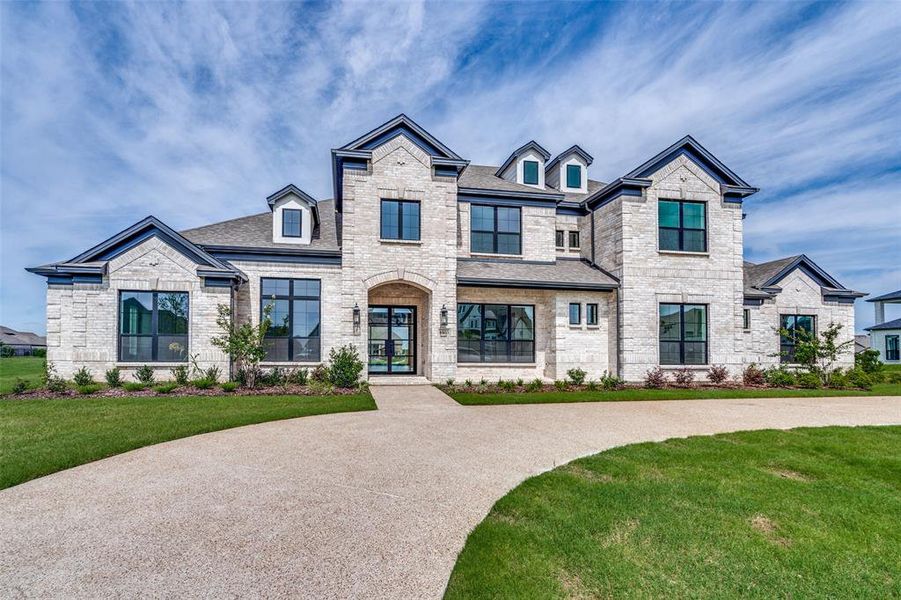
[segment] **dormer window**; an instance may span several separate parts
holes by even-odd
[[[571,188],[578,189],[582,187],[582,169],[580,165],[576,164],[568,164],[566,167],[566,187]]]
[[[527,160],[523,162],[523,183],[530,185],[538,185],[539,181],[539,163],[536,161]]]
[[[298,238],[302,236],[302,211],[299,209],[290,209],[286,208],[282,210],[282,236],[287,237]]]

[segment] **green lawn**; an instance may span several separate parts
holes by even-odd
[[[799,429],[783,432],[770,430],[673,440],[618,448],[574,462],[528,480],[503,497],[470,535],[450,577],[446,598],[746,598],[901,598],[901,427]]]
[[[882,395],[901,396],[901,384],[876,384],[870,391],[818,389],[710,389],[704,388],[682,389],[652,389],[634,388],[612,391],[567,391],[484,393],[455,391],[442,387],[457,403],[465,405],[532,404],[547,403],[623,401],[743,398],[805,397],[842,396],[867,396]]]
[[[55,399],[16,399],[0,400],[0,489],[57,471],[148,445],[202,433],[262,422],[321,414],[376,409],[372,396],[367,392],[362,394],[321,397],[287,396],[211,396],[125,398],[99,397],[78,397]]]
[[[43,358],[32,357],[14,357],[0,358],[0,394],[6,394],[12,392],[16,379],[20,378],[25,380],[29,383],[30,387],[36,387],[40,385],[43,372]]]

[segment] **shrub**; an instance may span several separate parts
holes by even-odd
[[[66,380],[61,377],[56,373],[55,366],[51,361],[45,361],[44,368],[43,382],[47,390],[56,393],[62,393],[68,390],[68,386]]]
[[[159,384],[153,388],[156,393],[162,394],[166,394],[170,393],[176,389],[180,384],[173,382]]]
[[[727,367],[720,365],[712,365],[708,371],[706,377],[712,383],[718,385],[722,384],[728,380],[729,374]]]
[[[28,388],[28,382],[21,378],[16,378],[15,382],[13,386],[13,390],[12,390],[14,394],[20,394],[25,392]]]
[[[464,386],[468,388],[471,388],[473,385],[473,383],[471,379],[466,379],[464,382]]]
[[[328,381],[329,375],[328,368],[324,364],[320,364],[315,367],[310,374],[311,383],[323,383]]]
[[[886,378],[887,382],[891,384],[901,384],[901,372],[889,372]]]
[[[506,391],[511,392],[515,390],[516,386],[515,382],[511,380],[507,381],[503,380],[499,380],[498,385],[500,388]]]
[[[659,366],[647,371],[645,376],[644,383],[646,388],[663,388],[667,382],[667,376]]]
[[[564,391],[568,389],[568,382],[565,380],[555,380],[554,383],[554,387],[559,391]]]
[[[215,382],[218,382],[221,374],[221,371],[219,366],[214,365],[207,368],[204,372],[202,378]]]
[[[135,377],[137,381],[145,385],[145,387],[151,385],[154,381],[154,377],[155,375],[154,370],[151,366],[147,365],[143,365],[137,369],[135,373]]]
[[[861,368],[856,367],[849,370],[846,375],[847,384],[856,388],[867,390],[871,389],[873,384],[872,376]]]
[[[135,392],[142,391],[146,389],[147,385],[139,382],[125,382],[122,386],[126,391],[131,392]]]
[[[217,307],[218,314],[216,323],[223,332],[221,336],[211,338],[211,343],[225,352],[239,369],[245,369],[243,385],[252,388],[256,387],[256,378],[260,371],[257,366],[266,357],[265,337],[271,323],[270,316],[272,309],[272,304],[268,304],[263,308],[261,321],[257,325],[248,320],[240,324],[233,322],[231,309],[224,304]]]
[[[267,386],[278,386],[285,385],[287,374],[281,367],[277,366],[264,373],[256,379],[260,385]]]
[[[454,385],[454,379],[452,378],[448,378],[445,383],[447,387],[453,387]]]
[[[95,383],[91,373],[86,367],[82,367],[74,373],[73,378],[74,383],[79,387],[87,386],[91,385]]]
[[[836,369],[831,375],[829,381],[828,387],[837,389],[841,389],[849,387],[848,375],[840,369]]]
[[[589,391],[597,391],[598,389],[598,382],[592,379],[591,379],[586,382],[586,390]]]
[[[695,375],[694,371],[686,367],[675,370],[674,375],[673,375],[675,383],[685,386],[690,386],[693,384]]]
[[[767,384],[774,387],[789,387],[795,385],[796,381],[795,375],[792,371],[780,366],[781,367],[768,369],[765,373],[765,379]]]
[[[306,385],[309,379],[309,373],[308,369],[304,368],[300,368],[292,371],[287,375],[286,379],[289,384],[295,385],[302,386]]]
[[[837,343],[842,328],[842,324],[830,323],[823,331],[812,334],[802,330],[789,331],[785,329],[780,329],[780,335],[795,338],[793,359],[806,370],[816,374],[820,379],[822,384],[827,385],[839,356],[847,352],[853,352],[853,338]]]
[[[543,381],[539,378],[535,378],[526,385],[526,391],[531,392],[536,392],[540,391],[543,387]]]
[[[621,388],[626,383],[622,379],[611,373],[605,371],[601,378],[601,383],[602,387],[606,390],[615,390]]]
[[[587,373],[583,369],[579,368],[574,368],[567,371],[567,377],[572,384],[577,386],[582,385],[586,377]]]
[[[484,387],[488,385],[488,383],[487,379],[483,378],[481,380],[480,378],[479,385],[480,387]]]
[[[184,386],[188,384],[189,380],[189,369],[187,365],[180,365],[169,369],[175,381],[179,385]]]
[[[235,381],[230,381],[222,383],[221,387],[222,391],[229,393],[233,392],[237,389],[238,385]]]
[[[799,387],[807,389],[818,389],[822,386],[822,382],[818,374],[814,372],[806,371],[798,374],[796,378],[797,384]]]
[[[37,357],[45,358],[47,353],[46,348],[36,348],[32,350],[32,356]]]
[[[747,386],[762,386],[766,384],[766,373],[755,364],[757,363],[751,363],[743,370],[742,379],[743,384]]]
[[[362,372],[364,365],[360,358],[357,350],[355,346],[349,344],[338,348],[331,348],[329,356],[328,380],[333,386],[344,388],[351,388],[356,385]]]
[[[521,388],[524,384],[524,380],[522,378],[518,378],[516,381],[516,385]]]
[[[235,377],[236,382],[242,387],[250,387],[249,381],[253,381],[255,384],[261,382],[265,376],[261,369],[257,366],[251,367],[241,367],[236,370]]]
[[[77,386],[77,390],[79,394],[84,395],[90,395],[96,393],[102,389],[102,385],[95,383],[80,385]]]
[[[104,376],[107,384],[110,388],[119,388],[122,384],[121,370],[117,367],[115,367],[106,371]]]
[[[15,356],[15,351],[12,347],[2,343],[0,343],[0,357],[7,358]]]
[[[858,367],[868,374],[872,374],[881,372],[883,368],[883,364],[879,361],[880,352],[872,347],[859,353],[855,354],[855,366]]]
[[[330,382],[326,381],[312,381],[309,385],[309,389],[313,394],[322,395],[327,395],[332,394],[334,390],[334,386]]]
[[[192,381],[191,384],[193,387],[199,390],[206,390],[212,388],[216,383],[216,381],[204,378],[200,378]]]

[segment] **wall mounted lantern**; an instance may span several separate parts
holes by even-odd
[[[443,304],[440,310],[440,335],[447,335],[448,327],[448,310],[445,303]]]
[[[359,334],[360,330],[361,320],[360,308],[356,302],[352,310],[353,319],[353,323],[354,335]]]

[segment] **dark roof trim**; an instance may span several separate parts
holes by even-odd
[[[458,188],[457,198],[459,202],[474,202],[482,200],[491,200],[512,202],[517,205],[554,206],[562,199],[562,195],[556,194],[538,193],[472,188]]]
[[[305,264],[316,264],[341,265],[341,250],[329,250],[298,248],[283,248],[228,246],[204,245],[205,249],[218,258],[234,261],[294,263]]]
[[[622,196],[641,196],[641,190],[650,186],[652,182],[648,179],[632,178],[618,178],[592,194],[582,201],[582,204],[590,210],[594,210]]]
[[[508,157],[495,173],[496,176],[501,177],[501,174],[522,154],[529,150],[533,150],[540,154],[546,162],[551,156],[549,152],[534,140],[531,140],[517,149]]]
[[[817,265],[809,258],[802,254],[761,285],[757,287],[764,289],[772,287],[797,268],[806,269],[807,274],[819,280],[821,286],[834,288],[836,290],[847,290],[843,286]]]
[[[545,166],[545,173],[552,169],[564,158],[572,154],[576,154],[586,162],[586,165],[590,166],[594,158],[578,145],[574,145],[561,153],[560,153],[549,163]]]
[[[437,152],[430,150],[429,155],[441,155],[445,158],[460,160],[464,160],[405,114],[402,113],[347,144],[337,149],[338,151],[371,150],[371,147],[366,147],[378,141],[396,128],[406,129],[417,135]]]
[[[315,224],[319,225],[319,214],[317,202],[314,198],[293,184],[289,184],[266,198],[269,208],[274,210],[274,205],[280,200],[289,195],[295,195],[309,205],[314,218]]]
[[[585,216],[589,214],[587,208],[580,203],[576,202],[561,202],[557,204],[556,212],[558,215]]]
[[[610,291],[618,288],[617,284],[564,283],[562,282],[540,281],[487,279],[469,278],[463,278],[457,277],[457,286],[500,288],[515,288],[538,289],[561,290],[602,291]]]
[[[901,318],[873,325],[864,329],[865,331],[884,330],[901,329]]]
[[[901,302],[901,290],[896,290],[898,291],[891,292],[875,297],[866,299],[866,302],[891,302],[896,301]]]

